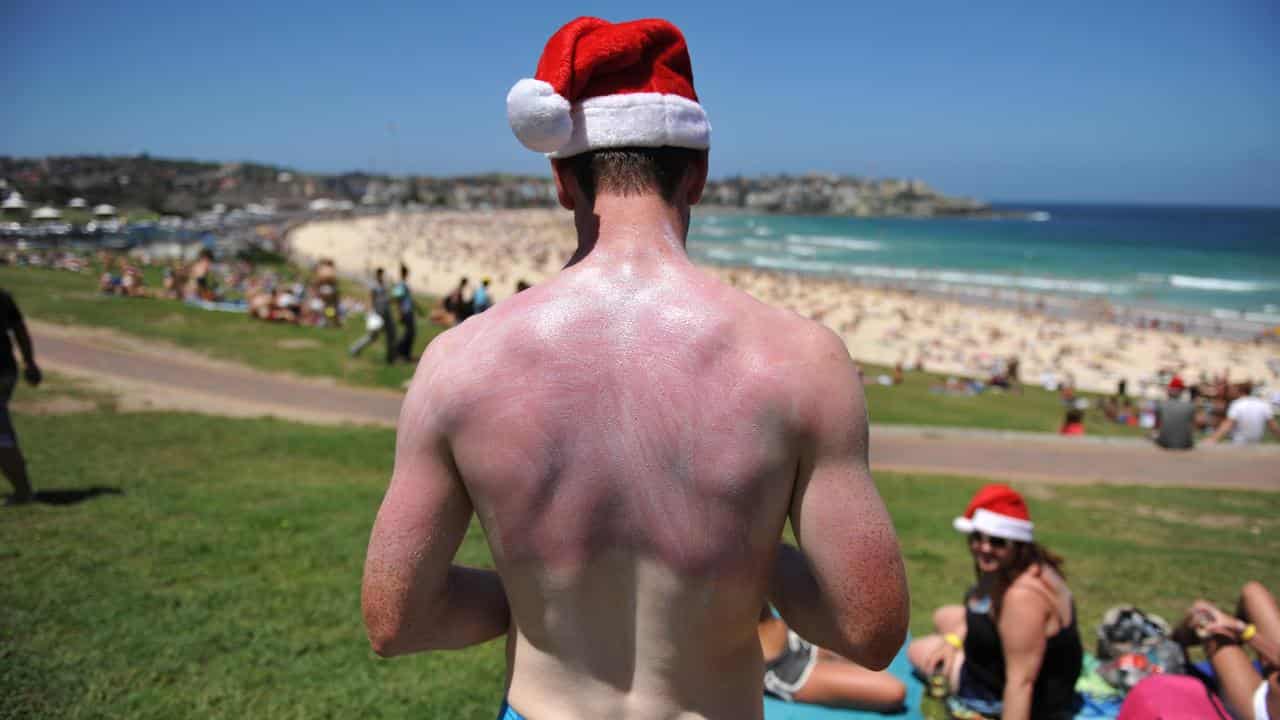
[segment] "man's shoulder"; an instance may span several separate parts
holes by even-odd
[[[750,293],[699,269],[703,275],[704,287],[717,293],[719,299],[739,320],[756,323],[774,339],[785,337],[789,342],[796,341],[823,343],[836,338],[835,334],[823,325],[790,309],[770,304]]]
[[[1246,396],[1240,398],[1233,402],[1229,410],[1234,409],[1238,412],[1244,413],[1265,414],[1271,414],[1272,410],[1270,404],[1264,399],[1252,396]]]
[[[1249,396],[1245,396],[1234,399],[1228,406],[1228,414],[1246,412],[1252,403],[1253,398]]]

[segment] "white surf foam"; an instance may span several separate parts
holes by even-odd
[[[694,232],[704,235],[715,237],[724,237],[729,235],[733,232],[729,228],[713,225],[700,225],[695,228]]]
[[[1176,288],[1226,292],[1259,292],[1275,288],[1262,283],[1207,277],[1174,274],[1169,276],[1169,284]]]
[[[707,257],[718,260],[725,261],[736,261],[740,259],[739,255],[728,249],[720,247],[706,248],[703,252]]]
[[[884,247],[880,242],[858,238],[844,236],[788,234],[785,240],[789,243],[797,243],[857,251],[879,251]]]
[[[837,268],[831,263],[760,255],[750,257],[750,262],[753,266],[770,269],[818,273],[833,273]]]

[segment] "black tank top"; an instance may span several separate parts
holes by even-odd
[[[965,659],[961,669],[959,696],[999,702],[1002,698],[1005,684],[1005,664],[1001,642],[996,625],[988,610],[989,600],[985,599],[971,604],[974,588],[966,594],[966,635],[964,643]],[[1048,639],[1042,663],[1033,688],[1032,718],[1071,718],[1074,714],[1074,688],[1082,666],[1083,650],[1078,631],[1075,606],[1072,600],[1070,624]]]

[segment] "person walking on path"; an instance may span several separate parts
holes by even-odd
[[[380,267],[375,270],[375,279],[370,288],[370,310],[366,323],[366,333],[349,348],[349,354],[354,358],[381,335],[385,337],[385,358],[388,365],[394,364],[396,357],[396,333],[394,321],[391,312],[388,290],[385,284],[384,270]]]
[[[0,469],[14,488],[14,493],[6,499],[6,504],[23,504],[33,500],[33,492],[28,478],[26,465],[10,415],[9,403],[18,380],[18,369],[14,356],[10,335],[16,343],[23,360],[22,377],[33,386],[38,386],[42,379],[42,374],[35,361],[33,346],[23,318],[16,303],[7,291],[0,289],[0,321],[3,325],[3,330],[0,334]]]
[[[402,327],[400,339],[396,346],[395,356],[408,362],[413,362],[412,351],[416,333],[415,305],[413,295],[408,283],[409,270],[406,265],[400,264],[400,281],[393,286],[392,295],[396,303]]]
[[[519,81],[508,96],[509,121],[524,145],[550,154],[560,205],[573,212],[579,247],[560,274],[439,335],[427,347],[401,409],[393,474],[369,539],[362,589],[363,616],[373,650],[383,656],[465,647],[506,636],[507,692],[500,718],[762,718],[764,666],[756,620],[767,601],[801,637],[873,670],[885,668],[904,642],[909,612],[904,563],[892,523],[867,467],[868,427],[863,393],[845,345],[831,330],[791,312],[766,305],[695,267],[685,251],[690,212],[706,184],[709,125],[695,93],[684,37],[666,20],[616,23],[582,17],[559,29],[546,46],[535,80]],[[483,527],[496,569],[483,570],[453,563],[474,512]],[[779,542],[788,517],[799,547]]]

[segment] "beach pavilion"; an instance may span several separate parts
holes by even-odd
[[[21,214],[26,209],[27,205],[20,193],[13,191],[0,205],[0,211],[6,216]]]

